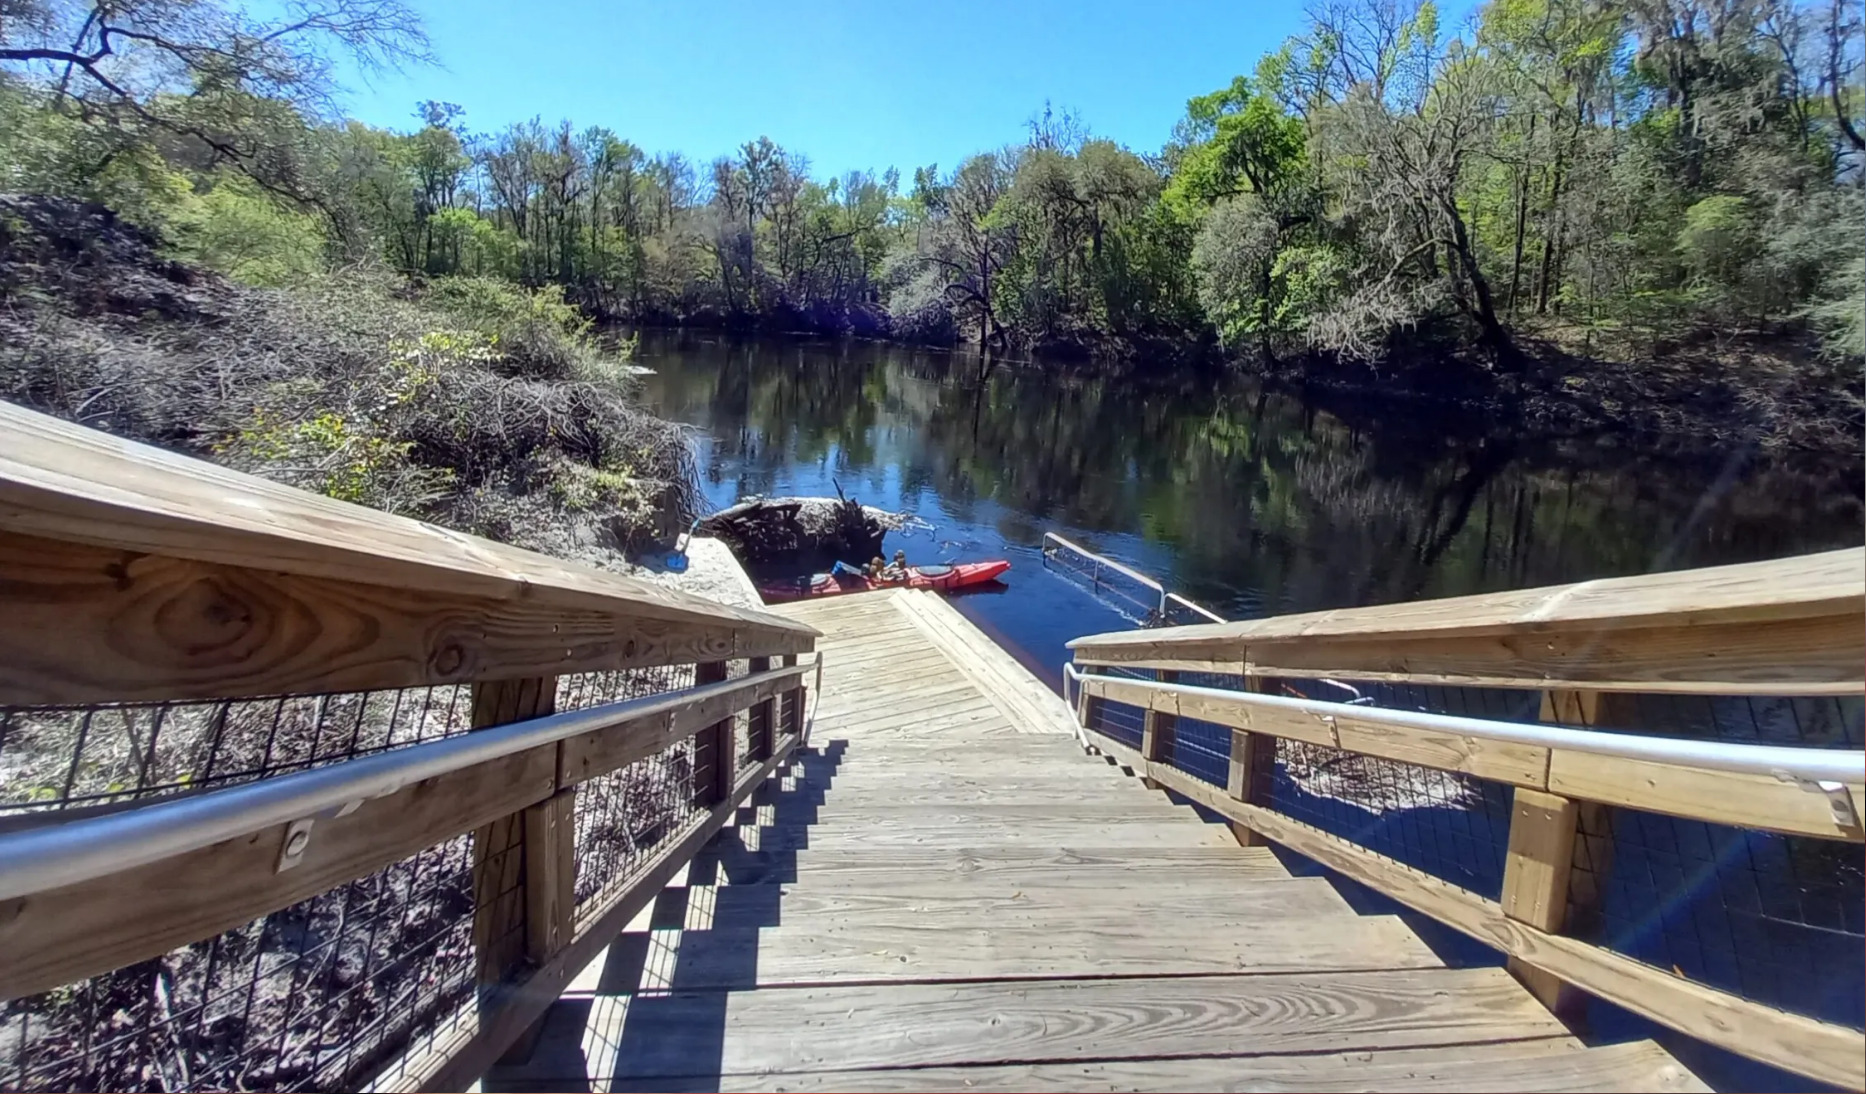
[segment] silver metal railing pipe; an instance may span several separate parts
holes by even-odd
[[[622,720],[667,713],[767,678],[800,678],[810,669],[797,665],[671,692],[528,720],[182,798],[161,800],[123,811],[0,834],[0,901],[103,877],[269,828],[323,815],[335,815],[360,802],[385,796],[424,780],[596,730]]]

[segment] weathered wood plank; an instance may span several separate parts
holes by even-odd
[[[1183,935],[1137,930],[1132,913],[1110,917],[1061,915],[1013,925],[890,925],[871,929],[855,923],[829,931],[814,923],[694,932],[683,943],[674,983],[681,990],[832,983],[838,981],[913,981],[1122,976],[1424,968],[1438,968],[1441,963],[1398,918],[1377,916],[1312,924],[1209,919],[1215,933],[1189,947]]]
[[[1859,826],[1838,824],[1826,795],[1773,776],[1684,767],[1578,752],[1556,751],[1550,759],[1549,790],[1571,797],[1735,826],[1861,842],[1865,834]],[[1853,801],[1860,801],[1866,790],[1859,781],[1848,784]]]
[[[925,828],[956,828],[968,825],[1011,825],[1035,823],[1101,825],[1141,822],[1206,827],[1189,807],[1172,804],[1162,794],[1111,801],[1087,800],[1059,803],[1038,803],[1001,799],[959,806],[948,803],[910,805],[888,801],[884,795],[860,797],[830,793],[824,802],[809,813],[811,824],[827,829],[845,827],[867,832]]]
[[[871,930],[890,923],[1019,923],[1026,914],[1042,920],[1090,915],[1186,918],[1186,929],[1193,930],[1210,921],[1231,922],[1240,917],[1280,916],[1313,919],[1357,914],[1325,879],[1293,877],[1247,884],[1235,878],[1161,883],[1142,897],[1114,872],[1103,869],[1099,888],[1084,885],[1040,886],[1025,881],[988,887],[975,882],[959,889],[937,876],[878,878],[869,886],[818,887],[815,878],[804,876],[772,893],[770,886],[734,884],[714,893],[713,927],[752,927],[774,925],[767,917],[776,909],[782,922],[832,930],[847,925]]]
[[[1232,842],[1229,832],[1221,826],[1201,824],[1195,821],[1108,821],[1102,822],[1026,820],[1011,822],[961,822],[938,827],[851,830],[834,827],[810,828],[791,826],[763,829],[764,847],[831,848],[871,846],[914,846],[959,849],[998,846],[1041,846],[1060,849],[1078,845],[1152,847],[1194,847],[1221,846]]]
[[[1219,641],[1237,644],[1300,640],[1320,645],[1334,639],[1383,639],[1389,637],[1485,635],[1525,631],[1544,633],[1586,624],[1621,628],[1759,622],[1839,616],[1859,617],[1866,608],[1866,549],[1854,548],[1769,561],[1582,582],[1577,584],[1291,615],[1249,621],[1086,636],[1070,643],[1070,647],[1104,656],[1114,650],[1147,646],[1176,649]]]
[[[538,824],[527,825],[526,811],[518,811],[495,819],[475,830],[472,841],[474,906],[472,932],[478,981],[482,989],[505,979],[524,960],[535,936],[550,938],[555,924],[540,924],[535,932],[527,922],[528,909],[535,905],[551,910],[560,879],[553,874],[560,850],[548,848],[545,860],[537,865],[537,880],[552,890],[541,894],[529,893],[534,873],[527,853]],[[489,728],[547,715],[555,711],[556,677],[539,677],[474,684],[471,691],[471,722],[474,729]],[[554,837],[574,842],[574,831],[550,826]],[[554,755],[554,777],[559,766]],[[574,861],[574,845],[569,854]]]
[[[806,650],[809,636],[742,625],[698,624],[632,616],[626,606],[568,607],[533,598],[477,599],[452,592],[276,572],[116,549],[63,543],[0,532],[0,605],[9,625],[0,629],[0,704],[54,704],[175,700],[371,690],[539,676]]]
[[[1514,792],[1501,898],[1504,914],[1546,932],[1559,933],[1565,924],[1579,805],[1571,799],[1519,786]],[[1564,985],[1544,972],[1511,957],[1508,969],[1553,1012],[1563,1003]]]
[[[569,943],[574,932],[576,866],[574,820],[575,788],[563,790],[543,802],[526,808],[523,814],[525,875],[526,959],[534,965],[541,965]]]
[[[100,879],[0,903],[0,997],[11,998],[46,990],[159,955],[180,946],[215,935],[369,873],[550,797],[555,789],[556,746],[546,746],[422,782],[382,798],[367,800],[347,815],[317,819],[301,862],[290,870],[276,870],[286,831],[277,827]]]
[[[930,1094],[963,1089],[1047,1092],[1144,1092],[1152,1094],[1254,1091],[1264,1094],[1376,1090],[1412,1094],[1464,1091],[1509,1094],[1618,1094],[1623,1091],[1696,1092],[1709,1089],[1660,1047],[1647,1041],[1584,1049],[1564,1038],[1491,1044],[1296,1056],[1234,1057],[1054,1064],[1021,1064],[835,1072],[803,1072],[650,1080],[619,1078],[608,1088],[615,1094],[688,1090],[743,1094],[860,1090],[886,1094]]]
[[[479,600],[530,603],[547,614],[570,610],[812,636],[809,628],[774,614],[734,608],[667,588],[321,496],[91,429],[7,403],[0,403],[0,433],[9,441],[0,451],[0,528],[17,534],[142,554]]]
[[[733,993],[725,999],[723,1043],[716,1030],[696,1029],[691,1016],[718,1001],[678,994],[664,1004],[641,999],[631,1009],[631,1044],[618,1061],[620,1073],[642,1077],[691,1073],[699,1036],[721,1044],[720,1074],[804,1071],[819,1068],[872,1069],[1132,1057],[1153,1058],[1158,1066],[1228,1048],[1258,1053],[1346,1051],[1563,1036],[1567,1031],[1497,969],[1428,969],[1405,972],[1031,982],[1017,984],[877,985]]]

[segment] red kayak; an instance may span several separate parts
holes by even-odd
[[[983,583],[994,579],[1011,568],[1008,559],[981,562],[908,567],[909,576],[903,580],[873,580],[859,574],[814,574],[807,580],[762,586],[758,590],[767,602],[781,602],[811,597],[830,596],[895,587],[946,591]]]

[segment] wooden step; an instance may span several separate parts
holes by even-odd
[[[939,827],[854,829],[836,826],[809,826],[793,824],[757,828],[759,846],[766,849],[905,847],[961,849],[1009,846],[1044,847],[1058,850],[1082,845],[1142,848],[1223,846],[1234,841],[1226,827],[1188,821],[1166,820],[1095,823],[1036,821],[958,823]]]
[[[803,1072],[648,1079],[617,1078],[609,1088],[616,1094],[640,1092],[718,1091],[722,1094],[861,1090],[878,1094],[914,1094],[952,1091],[1105,1092],[1227,1092],[1245,1090],[1274,1094],[1375,1090],[1409,1094],[1467,1091],[1506,1094],[1603,1094],[1626,1091],[1696,1092],[1710,1089],[1654,1042],[1645,1041],[1587,1049],[1561,1037],[1516,1042],[1313,1055],[951,1067],[845,1072]],[[527,1086],[522,1079],[509,1089],[540,1089],[536,1079]]]
[[[696,1057],[717,1059],[716,1074],[860,1070],[1142,1057],[1165,1073],[1178,1057],[1366,1051],[1564,1037],[1569,1033],[1500,969],[1417,969],[1401,975],[1388,972],[936,985],[887,984],[728,993],[722,1001],[699,993],[633,1000],[628,1014],[631,1043],[618,1061],[618,1073],[641,1077],[691,1074]]]
[[[883,916],[868,924],[854,916],[828,923],[806,921],[767,927],[685,931],[681,936],[671,986],[681,990],[726,989],[835,983],[1160,976],[1440,968],[1442,963],[1401,920],[1394,916],[1330,917],[1313,921],[1257,920],[1216,910],[1195,918],[1155,924],[1131,908],[1117,913],[1029,911],[1004,923],[982,924],[967,915],[949,920],[928,914],[903,925]],[[614,944],[649,951],[649,936],[629,933]],[[1514,993],[1540,1009],[1512,980]]]
[[[1219,847],[1146,849],[1083,847],[1063,851],[1028,847],[1001,847],[960,850],[916,848],[803,849],[795,851],[747,850],[732,839],[716,840],[696,861],[693,874],[701,884],[721,870],[730,873],[736,883],[794,880],[821,887],[838,886],[873,888],[894,883],[948,886],[959,892],[970,886],[990,888],[1107,886],[1110,871],[1118,871],[1126,890],[1151,892],[1157,887],[1203,881],[1248,883],[1259,880],[1285,879],[1290,876],[1276,855],[1267,848]]]
[[[828,926],[859,922],[865,929],[891,922],[911,923],[925,915],[950,923],[963,919],[1015,925],[1024,914],[1053,915],[1123,912],[1131,916],[1137,910],[1120,887],[1115,871],[1100,870],[1102,886],[1039,886],[1027,883],[969,884],[960,889],[937,875],[872,880],[867,886],[822,884],[806,872],[793,882],[770,885],[730,885],[712,894],[713,926],[762,926],[799,922]],[[1212,880],[1180,881],[1155,885],[1143,910],[1148,917],[1185,915],[1194,924],[1221,910],[1223,917],[1280,915],[1313,918],[1356,915],[1326,879],[1290,877],[1271,881]]]

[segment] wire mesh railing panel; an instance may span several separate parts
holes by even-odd
[[[1460,774],[1303,742],[1278,740],[1269,804],[1278,812],[1491,899],[1500,898],[1512,803],[1510,787]]]
[[[1090,698],[1086,703],[1087,724],[1088,728],[1130,748],[1139,749],[1142,743],[1144,728],[1144,712],[1139,708],[1098,698]]]
[[[1716,696],[1642,693],[1607,696],[1593,726],[1580,719],[1569,719],[1568,724],[1609,731],[1633,732],[1644,735],[1821,748],[1861,749],[1866,743],[1866,699],[1858,696],[1830,697]]]
[[[675,664],[632,669],[564,675],[558,679],[555,708],[560,711],[573,710],[689,688],[695,684],[695,666],[691,664]]]
[[[74,808],[158,797],[234,784],[464,733],[470,728],[471,702],[467,687],[443,686],[372,692],[187,703],[115,704],[80,707],[0,707],[0,812]]]
[[[475,975],[471,837],[461,835],[364,877],[215,937],[89,980],[0,1005],[0,1088],[10,1090],[354,1090],[413,1039],[426,1035],[472,1001]]]
[[[575,890],[579,913],[592,906],[606,889],[634,877],[655,853],[671,841],[702,812],[694,796],[695,740],[690,738],[662,752],[578,785],[574,808],[577,875]]]
[[[1787,1010],[1858,1028],[1866,1025],[1866,882],[1859,846],[1845,842],[1774,834],[1619,808],[1583,806],[1571,880],[1568,933],[1692,980]]]

